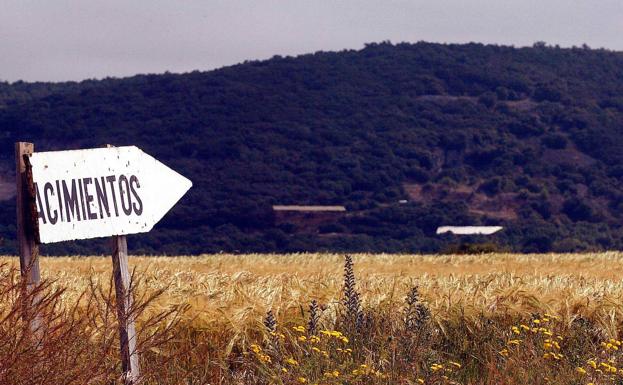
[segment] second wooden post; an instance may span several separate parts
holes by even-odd
[[[131,280],[129,270],[127,247],[127,239],[125,235],[121,235],[112,237],[113,245],[113,252],[112,256],[113,268],[113,275],[115,287],[118,321],[119,319],[119,332],[122,366],[126,385],[136,384],[140,377],[139,358],[136,348],[135,312],[133,310],[133,302],[131,288]]]

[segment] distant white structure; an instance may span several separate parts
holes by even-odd
[[[450,232],[456,235],[490,235],[499,231],[504,228],[501,226],[442,226],[437,228],[436,234],[441,234]]]
[[[347,209],[343,206],[331,206],[309,205],[273,205],[273,211],[281,211],[304,212],[343,212]]]

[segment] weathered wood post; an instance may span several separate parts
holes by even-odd
[[[115,287],[117,311],[119,323],[119,332],[122,366],[126,385],[135,384],[139,379],[140,375],[139,357],[136,348],[135,314],[132,309],[133,305],[133,301],[131,289],[131,282],[128,263],[127,242],[126,235],[112,236],[113,246],[112,260],[113,264],[113,275]]]
[[[131,287],[128,258],[127,245],[127,237],[124,235],[117,235],[112,237],[112,250],[113,276],[115,288],[117,314],[119,322],[119,334],[121,358],[125,384],[130,385],[134,384],[139,380],[140,374],[139,356],[136,347],[135,313],[132,312],[133,302]],[[108,143],[105,148],[110,148],[115,147]]]
[[[33,143],[19,142],[15,144],[16,166],[16,181],[17,193],[16,197],[17,221],[17,231],[18,245],[20,256],[20,267],[22,275],[28,280],[29,286],[34,286],[40,282],[40,272],[38,258],[39,249],[36,238],[37,215],[32,194],[32,176],[29,171],[24,157],[31,155],[34,151],[34,147]]]
[[[20,258],[20,271],[25,284],[25,288],[29,292],[40,283],[39,252],[37,233],[37,215],[32,176],[30,165],[27,159],[34,151],[34,143],[18,142],[15,145],[16,175],[16,199],[17,233],[18,247]],[[31,331],[36,332],[40,327],[40,321],[36,315],[32,319],[30,326]],[[32,304],[30,303],[24,303],[23,316],[31,320],[31,316],[28,313]],[[30,296],[26,293],[26,299]]]

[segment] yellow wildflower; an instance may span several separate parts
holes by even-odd
[[[594,369],[596,369],[597,365],[595,361],[594,360],[590,360],[586,362],[588,363],[588,365],[592,367]]]
[[[587,372],[584,368],[580,367],[577,367],[576,370],[579,374],[583,375],[587,373]]]
[[[317,336],[311,336],[309,339],[310,342],[315,344],[316,343],[320,342],[320,338]]]
[[[307,379],[303,377],[298,377],[297,380],[299,383],[303,384],[307,383]]]
[[[258,353],[257,356],[258,359],[263,362],[271,363],[271,359],[270,356],[267,355],[262,353]]]
[[[339,377],[340,373],[339,371],[335,370],[331,372],[325,372],[324,375],[325,377],[332,378],[332,377],[335,378]]]

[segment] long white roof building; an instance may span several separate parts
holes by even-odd
[[[436,233],[439,234],[447,233],[449,232],[458,235],[490,235],[499,231],[504,228],[501,226],[442,226],[438,227]]]

